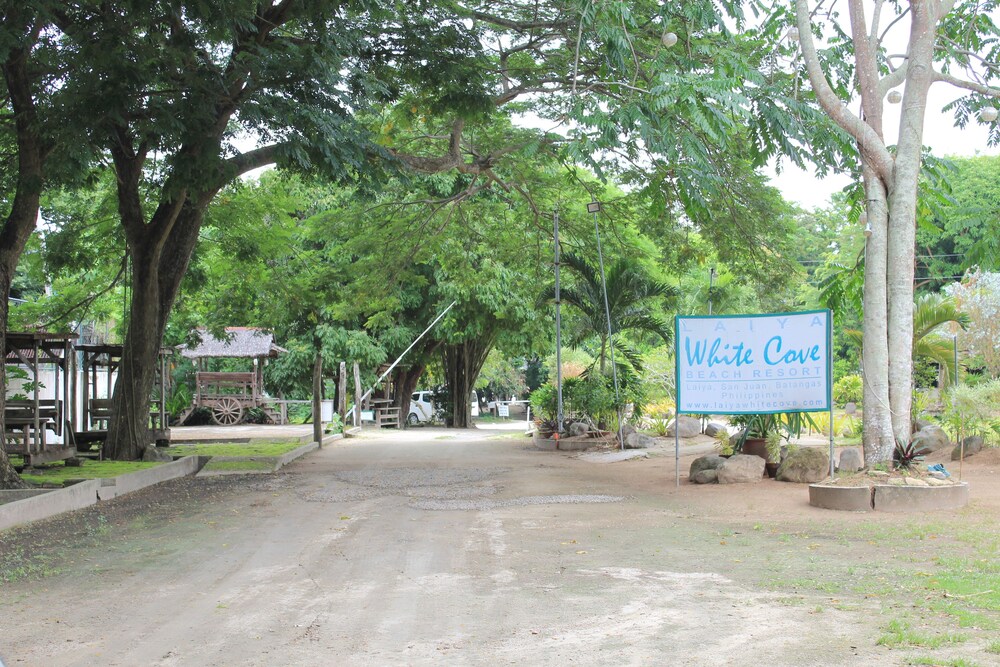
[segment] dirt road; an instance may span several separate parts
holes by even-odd
[[[900,665],[899,658],[874,642],[879,630],[865,613],[838,610],[826,594],[766,590],[757,584],[768,561],[740,517],[770,504],[758,489],[750,489],[741,511],[712,510],[714,489],[673,489],[672,457],[595,466],[564,454],[538,452],[514,432],[455,432],[417,429],[346,440],[302,459],[277,474],[178,480],[81,512],[0,536],[8,582],[0,585],[0,659],[13,665],[528,665]],[[808,568],[811,546],[790,544],[786,558]],[[805,504],[803,488],[783,490],[789,503]],[[762,522],[760,533],[778,537],[782,527]],[[781,521],[764,510],[762,521]]]

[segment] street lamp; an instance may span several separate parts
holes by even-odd
[[[615,394],[616,403],[620,402],[620,395],[613,340],[612,325],[607,290],[602,248],[598,220],[598,215],[602,209],[601,204],[596,199],[587,204],[587,213],[593,213],[602,285],[602,289],[606,319],[608,338],[608,342]],[[623,424],[623,415],[620,407],[616,406],[618,419],[618,431],[621,450],[625,448]]]

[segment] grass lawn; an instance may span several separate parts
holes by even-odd
[[[162,450],[174,456],[187,456],[191,455],[231,457],[235,456],[244,457],[252,456],[267,457],[279,457],[305,444],[296,440],[276,440],[245,443],[214,443],[176,444]]]
[[[70,479],[91,479],[112,478],[120,475],[150,468],[161,464],[156,462],[94,461],[83,459],[80,467],[70,466],[65,466],[63,461],[57,462],[38,468],[26,469],[21,475],[24,480],[35,485],[48,484],[61,484]]]

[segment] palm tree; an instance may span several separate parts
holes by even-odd
[[[678,292],[676,288],[656,280],[624,259],[620,259],[610,266],[606,274],[607,296],[611,322],[611,344],[637,370],[641,370],[641,360],[637,350],[616,334],[630,331],[655,334],[668,344],[673,341],[673,332],[668,323],[654,313],[652,302],[657,299],[676,299]],[[572,333],[569,341],[572,346],[577,346],[596,336],[599,343],[599,369],[604,374],[609,341],[608,328],[600,272],[579,256],[568,252],[562,256],[562,264],[571,270],[577,279],[573,286],[561,290],[561,300],[577,309],[582,316],[576,331]],[[554,300],[554,288],[544,294],[545,300]]]
[[[957,323],[964,331],[969,323],[969,316],[960,312],[954,298],[940,294],[924,294],[916,299],[914,306],[913,358],[924,357],[939,365],[941,369],[941,382],[944,387],[950,386],[957,377],[954,354],[954,342],[951,338],[940,335],[939,328],[948,323]],[[862,339],[861,331],[847,329],[846,333],[860,343]]]

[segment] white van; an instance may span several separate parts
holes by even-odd
[[[435,409],[434,402],[434,393],[431,391],[416,391],[411,396],[410,410],[407,419],[407,423],[412,426],[433,421]],[[479,416],[479,404],[477,392],[473,391],[470,396],[471,411],[471,415],[475,417]]]
[[[432,421],[434,413],[433,392],[429,391],[417,391],[412,394],[409,413],[407,417],[407,423],[411,426],[426,422]]]

